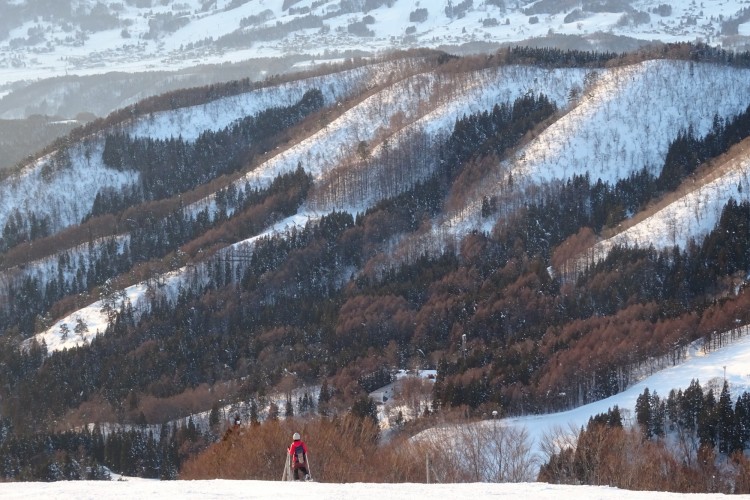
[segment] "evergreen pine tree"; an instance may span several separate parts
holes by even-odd
[[[103,435],[100,427],[97,422],[94,426],[92,433],[92,438],[91,457],[95,460],[97,464],[103,464],[105,460],[105,444]]]
[[[750,393],[744,392],[737,400],[734,411],[734,428],[732,437],[733,441],[730,452],[739,451],[743,451],[746,447],[750,438]]]
[[[663,437],[665,434],[666,406],[665,402],[658,396],[656,392],[653,392],[651,398],[651,406],[650,410],[651,418],[650,425],[651,431],[651,435],[657,437]]]
[[[651,400],[649,388],[645,388],[643,393],[637,397],[635,408],[636,416],[636,420],[645,436],[649,440],[652,436],[652,431],[651,422],[652,418],[651,413]]]
[[[288,394],[287,396],[285,408],[285,416],[286,418],[290,418],[294,416],[294,408],[293,406],[291,394]]]
[[[719,443],[719,451],[726,454],[731,450],[732,446],[735,423],[735,417],[728,383],[725,379],[716,410],[716,415],[717,435]]]
[[[268,420],[273,421],[275,421],[279,419],[279,409],[278,405],[274,402],[271,402],[269,406],[268,415]]]
[[[667,397],[666,406],[666,420],[669,430],[674,430],[677,425],[680,425],[679,420],[680,420],[679,401],[681,400],[682,396],[681,390],[676,391],[672,389]]]
[[[713,448],[716,444],[717,438],[716,434],[717,428],[716,402],[713,389],[710,389],[703,399],[703,404],[698,419],[698,435],[701,446],[707,446]]]
[[[255,426],[260,425],[259,417],[258,412],[258,407],[255,399],[253,398],[250,402],[250,425]]]
[[[218,403],[215,401],[211,408],[209,415],[209,426],[212,431],[216,432],[218,429],[220,421],[220,417]]]
[[[321,387],[318,398],[318,411],[321,416],[326,416],[328,412],[329,402],[331,398],[331,395],[328,384],[327,379],[324,378],[322,382]]]
[[[697,432],[698,426],[698,418],[702,411],[703,403],[703,392],[698,380],[691,380],[691,382],[686,390],[680,403],[680,412],[683,424],[689,432]]]
[[[355,401],[350,411],[352,415],[362,419],[367,418],[371,419],[376,425],[378,422],[377,408],[372,398],[368,396],[362,396]]]
[[[192,442],[198,441],[199,434],[191,415],[188,419],[186,438]]]

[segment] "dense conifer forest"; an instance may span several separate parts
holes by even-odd
[[[633,382],[634,370],[651,357],[679,358],[689,342],[750,322],[747,291],[730,285],[750,267],[750,203],[732,201],[724,208],[717,226],[705,239],[669,249],[617,247],[602,259],[571,266],[569,256],[585,250],[595,238],[666,195],[708,163],[750,135],[750,108],[729,121],[715,117],[711,131],[700,138],[688,127],[673,142],[657,173],[645,167],[612,185],[586,175],[532,187],[511,210],[495,196],[481,198],[482,217],[499,219],[490,232],[473,232],[440,252],[384,259],[395,240],[418,232],[462,192],[456,187],[487,164],[507,156],[560,112],[548,96],[533,93],[456,120],[451,134],[430,139],[422,159],[436,167],[417,182],[361,212],[333,211],[281,235],[262,232],[320,194],[303,161],[294,172],[275,177],[265,188],[229,183],[263,154],[290,140],[308,120],[324,122],[325,104],[320,90],[311,90],[294,106],[270,109],[194,140],[137,138],[112,130],[105,134],[103,161],[115,170],[140,172],[139,182],[122,190],[100,191],[81,228],[113,223],[106,238],[90,238],[83,252],[61,251],[47,281],[31,275],[7,287],[0,313],[0,396],[3,400],[0,433],[0,477],[7,479],[73,479],[106,477],[108,472],[174,479],[184,463],[221,437],[215,411],[210,430],[174,422],[219,404],[212,392],[223,386],[222,402],[249,403],[256,411],[292,379],[298,387],[323,387],[318,394],[294,405],[290,395],[285,415],[373,417],[369,391],[389,382],[394,368],[428,367],[438,370],[430,407],[424,409],[424,418],[457,410],[474,417],[500,407],[505,415],[563,410],[615,394]],[[647,393],[636,412],[646,438],[654,440],[669,432],[694,432],[701,449],[729,455],[747,448],[746,394],[730,409],[721,393],[718,404],[705,399],[687,411],[686,394],[670,394],[666,401]],[[110,325],[92,340],[72,349],[50,352],[44,343],[20,343],[93,298],[114,303],[119,289],[146,279],[155,290],[147,306],[109,309]],[[529,64],[590,67],[618,62],[616,55],[520,49],[496,55],[492,62],[441,57],[431,62],[449,72],[466,65]],[[5,260],[23,242],[53,242],[46,220],[23,220],[20,213],[5,225],[0,246]],[[209,278],[179,290],[176,301],[165,300],[154,275],[203,262]],[[575,457],[564,453],[542,472],[558,481],[592,481],[579,475]],[[209,206],[187,209],[181,199],[211,182],[220,183]],[[252,254],[223,251],[226,245],[258,235]],[[368,161],[367,144],[354,144],[359,163]],[[83,321],[65,335],[74,336],[89,329]],[[389,150],[395,156],[409,147],[402,142]],[[724,423],[706,432],[708,418]],[[685,411],[708,416],[686,421]],[[711,52],[702,56],[709,60],[728,56]],[[739,54],[728,63],[742,64]]]
[[[661,490],[684,492],[706,492],[747,493],[750,466],[744,453],[750,444],[750,394],[744,392],[734,401],[725,380],[717,399],[713,387],[704,387],[694,379],[686,390],[671,391],[665,398],[646,388],[637,400],[635,410],[636,429],[625,429],[620,409],[616,407],[606,413],[592,417],[585,429],[580,430],[575,448],[566,448],[552,455],[549,461],[541,467],[539,480],[561,484],[580,484],[611,485],[628,489]],[[626,456],[636,458],[629,461]]]

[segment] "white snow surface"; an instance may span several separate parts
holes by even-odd
[[[423,117],[417,110],[420,104],[436,97],[435,75],[429,72],[396,82],[350,109],[319,132],[275,156],[236,183],[251,181],[260,188],[280,173],[292,171],[300,164],[319,179],[354,155],[359,141],[372,141],[397,112],[403,113],[411,128],[420,127],[432,135],[449,132],[456,118],[514,99],[527,92],[545,93],[564,110],[570,90],[583,88],[585,79],[597,82],[583,90],[576,106],[521,150],[517,156],[497,167],[500,172],[511,171],[517,181],[540,182],[588,172],[592,178],[613,182],[646,165],[653,170],[661,167],[669,142],[690,125],[697,135],[707,132],[715,115],[726,118],[736,115],[750,105],[750,71],[711,65],[669,61],[650,61],[619,69],[590,72],[578,69],[554,70],[515,66],[471,74],[466,84],[448,92],[433,110]],[[92,140],[87,147],[74,148],[70,153],[71,169],[50,168],[51,157],[43,158],[0,187],[0,226],[4,225],[13,210],[50,216],[55,231],[76,223],[91,209],[96,192],[105,187],[118,187],[136,181],[136,174],[106,169],[101,160],[101,141]],[[181,136],[192,140],[205,130],[216,130],[239,118],[274,105],[294,102],[310,87],[321,87],[330,103],[386,78],[387,64],[369,67],[267,88],[189,108],[155,114],[128,125],[132,134],[161,138]],[[479,213],[476,206],[461,214],[465,223],[470,213]],[[485,183],[490,195],[497,184]],[[475,221],[464,231],[477,227]],[[454,220],[451,226],[461,228]]]
[[[27,340],[24,345],[28,347],[33,340],[46,344],[49,353],[79,346],[90,342],[99,334],[103,334],[108,326],[108,311],[119,311],[127,302],[131,305],[136,319],[149,308],[151,300],[158,294],[171,301],[175,301],[182,287],[201,286],[208,282],[206,263],[184,267],[158,277],[148,282],[141,282],[128,287],[124,290],[116,290],[111,294],[57,320],[50,327]],[[223,253],[252,251],[252,247],[259,238],[287,233],[294,228],[302,228],[309,220],[315,220],[315,214],[299,214],[280,221],[261,234],[230,246]],[[79,333],[75,333],[75,328],[81,322],[87,328]]]
[[[584,91],[577,107],[547,129],[513,159],[512,173],[517,180],[525,176],[536,182],[567,178],[588,173],[593,181],[600,179],[611,184],[644,167],[658,174],[663,164],[670,143],[680,131],[692,127],[696,137],[701,137],[710,131],[714,116],[731,117],[745,110],[750,103],[750,71],[682,61],[651,60],[600,74],[593,87]]]
[[[56,151],[27,166],[19,173],[0,184],[0,227],[4,227],[8,219],[15,210],[27,214],[34,213],[39,217],[50,216],[52,232],[56,232],[80,222],[90,211],[97,193],[104,188],[119,188],[137,182],[138,173],[130,171],[118,171],[107,167],[101,159],[105,140],[101,137],[93,137],[67,151],[71,166],[61,168]],[[223,128],[239,119],[271,107],[289,105],[299,100],[306,90],[319,87],[329,103],[349,97],[382,80],[393,65],[382,63],[314,78],[299,80],[213,101],[204,105],[189,107],[142,117],[124,126],[135,136],[149,136],[163,139],[180,136],[186,140],[195,140],[201,132]]]
[[[585,76],[586,82],[572,108],[509,158],[502,161],[464,206],[435,223],[432,234],[459,238],[475,229],[490,231],[496,220],[481,217],[482,196],[492,196],[502,192],[510,174],[519,188],[554,181],[565,181],[576,175],[588,175],[593,183],[598,179],[612,184],[645,167],[656,176],[661,171],[670,144],[679,134],[691,127],[696,137],[701,137],[710,131],[715,116],[725,120],[745,111],[750,103],[750,71],[682,61],[653,60],[611,70],[593,70]],[[614,242],[658,246],[685,245],[689,239],[704,235],[713,228],[723,207],[731,195],[738,201],[749,195],[746,187],[740,194],[738,184],[748,185],[746,177],[750,161],[743,159],[723,168],[713,181],[675,203],[649,222],[597,247],[597,254],[604,255]]]
[[[686,389],[694,378],[705,389],[712,387],[716,395],[720,393],[725,375],[733,400],[750,390],[750,337],[747,325],[740,330],[746,335],[731,344],[707,353],[703,351],[701,340],[692,344],[685,361],[674,366],[658,371],[634,384],[622,392],[608,398],[567,411],[552,414],[534,415],[502,419],[502,425],[522,427],[528,431],[534,453],[540,454],[540,443],[544,436],[557,430],[570,431],[571,426],[578,429],[586,426],[590,417],[601,413],[605,413],[616,405],[620,408],[627,423],[634,423],[634,417],[627,422],[629,416],[633,415],[637,397],[647,388],[665,399],[671,390]],[[482,425],[492,425],[490,421]]]
[[[195,65],[239,61],[257,57],[279,57],[291,54],[305,54],[315,61],[341,57],[340,51],[352,50],[383,51],[416,47],[455,46],[472,43],[507,43],[559,35],[591,37],[591,43],[596,46],[596,38],[609,35],[630,37],[637,40],[672,42],[700,41],[730,49],[747,47],[747,22],[740,26],[738,35],[722,35],[722,22],[735,17],[745,5],[742,0],[677,0],[670,2],[671,14],[665,17],[652,12],[662,0],[636,0],[628,3],[633,9],[648,15],[648,21],[639,24],[628,22],[623,13],[587,13],[575,22],[564,21],[571,9],[555,13],[541,13],[533,16],[523,12],[533,2],[505,2],[505,9],[478,0],[461,16],[447,17],[446,2],[421,2],[417,0],[399,0],[364,13],[341,10],[339,1],[300,0],[293,5],[294,11],[282,9],[283,0],[248,1],[239,5],[221,1],[186,0],[178,2],[149,2],[147,7],[139,8],[128,2],[118,2],[119,9],[109,11],[121,21],[116,28],[93,32],[60,20],[33,20],[14,26],[0,42],[0,82],[13,82],[73,74],[80,75],[100,74],[112,71],[143,71],[186,68]],[[283,36],[229,44],[219,42],[224,35],[252,34],[254,30],[305,18],[310,15],[325,16],[322,22],[324,28],[298,29]],[[149,25],[166,15],[181,19],[187,24],[176,30],[151,33]],[[374,36],[356,36],[348,31],[350,23],[362,21],[365,15],[371,16],[373,22],[367,26]],[[240,21],[264,11],[271,11],[270,20],[240,29]],[[423,22],[410,22],[411,14],[419,8],[427,8],[429,17]],[[82,0],[74,4],[88,10],[96,4],[96,0]],[[37,39],[32,39],[30,31],[38,31]],[[407,35],[407,28],[415,31]]]
[[[594,247],[592,253],[595,259],[605,256],[614,245],[647,247],[651,245],[657,248],[666,248],[676,245],[683,247],[686,242],[693,238],[698,242],[715,227],[727,202],[732,198],[738,203],[750,200],[750,154],[745,154],[729,159],[725,164],[717,167],[722,173],[706,182],[697,182],[695,187],[652,215],[610,238],[599,242]],[[688,183],[687,188],[693,187]]]
[[[194,141],[202,132],[220,130],[245,117],[254,115],[269,108],[291,106],[300,100],[306,91],[313,89],[320,89],[327,105],[352,96],[372,85],[382,83],[392,65],[385,63],[362,66],[356,69],[332,73],[327,75],[307,78],[277,85],[269,85],[253,91],[229,97],[221,98],[206,104],[156,113],[148,117],[138,119],[129,132],[133,137],[150,137],[154,139],[167,139],[171,137],[180,137],[187,141]]]
[[[377,134],[379,130],[387,128],[392,117],[400,113],[410,125],[388,139],[392,141],[408,129],[420,128],[433,137],[450,133],[456,120],[466,115],[491,109],[496,104],[510,103],[527,93],[544,94],[562,108],[569,90],[582,84],[585,71],[578,69],[560,69],[550,70],[526,66],[507,66],[466,75],[468,83],[460,88],[445,92],[443,100],[435,109],[422,117],[419,113],[421,104],[435,97],[435,75],[431,73],[415,75],[392,85],[359,103],[321,130],[277,155],[234,183],[240,190],[247,181],[256,186],[268,185],[277,175],[292,171],[300,164],[319,181],[337,166],[344,164],[355,154],[357,143],[375,141],[372,155],[377,157],[381,150]],[[348,208],[351,212],[363,211],[379,200],[367,199],[355,207],[330,206],[327,210]]]
[[[612,182],[641,167],[661,168],[669,142],[690,125],[698,136],[707,133],[715,115],[729,119],[750,105],[750,71],[688,62],[655,60],[611,70],[556,69],[552,70],[522,66],[501,67],[469,74],[461,86],[438,86],[435,73],[420,73],[392,83],[351,107],[313,135],[271,155],[267,161],[235,182],[239,190],[248,182],[254,187],[264,187],[280,174],[292,171],[300,164],[320,182],[355,155],[359,141],[371,142],[374,157],[378,155],[383,131],[395,114],[402,114],[407,125],[391,139],[411,128],[420,128],[433,136],[450,133],[457,118],[507,102],[529,92],[547,94],[562,110],[560,118],[531,141],[514,158],[497,166],[497,172],[512,171],[517,184],[567,179],[574,174],[585,174]],[[45,173],[51,158],[44,158],[0,187],[0,227],[16,208],[54,217],[52,224],[60,228],[77,222],[90,208],[98,188],[133,183],[133,175],[106,169],[101,160],[101,142],[90,141],[88,146],[77,146],[70,151],[72,168]],[[619,238],[630,243],[677,244],[711,228],[729,196],[739,197],[738,184],[744,183],[743,195],[750,193],[746,172],[750,161],[738,160],[734,168],[725,168],[716,179],[651,220],[651,226],[638,226]],[[142,119],[131,125],[133,132],[165,137],[181,133],[194,138],[201,130],[214,129],[227,122],[224,114],[234,117],[272,105],[278,91],[263,89],[243,95]],[[41,336],[51,351],[67,347],[104,329],[102,303],[96,303],[59,320]],[[331,99],[347,94],[355,87],[385,78],[385,67],[345,71],[339,81],[335,75],[284,85],[295,97],[309,87],[322,84]],[[494,221],[479,217],[479,196],[473,196],[469,205],[435,226],[434,234],[461,236],[474,229],[488,230]],[[264,234],[288,230],[333,209],[364,210],[377,199],[362,199],[359,206],[303,208],[295,217],[281,222]],[[159,281],[170,284],[170,299],[186,279],[204,279],[194,268],[179,270]],[[80,317],[90,329],[86,335],[59,341],[60,324],[66,323],[71,331]],[[139,283],[124,292],[137,310],[146,302],[143,297],[155,289]],[[493,194],[502,180],[482,183],[483,194]],[[255,238],[234,244],[233,250],[251,251]],[[213,195],[188,208],[195,211],[212,205]],[[572,89],[580,89],[578,101],[568,110],[568,96]],[[422,113],[419,106],[438,96],[438,102]],[[55,259],[39,263],[50,271]],[[31,264],[26,274],[39,267]]]
[[[523,498],[545,500],[557,500],[564,498],[611,500],[630,500],[694,498],[698,500],[721,499],[727,496],[718,494],[698,494],[688,495],[660,492],[636,492],[607,487],[554,485],[543,483],[521,483],[417,484],[413,483],[393,484],[351,483],[346,484],[309,482],[302,485],[292,482],[247,481],[235,480],[165,481],[124,478],[124,481],[75,481],[51,483],[0,483],[0,496],[6,500],[25,500],[45,498],[85,500],[146,498],[181,499],[199,498],[204,500],[231,498],[254,499],[271,499],[301,497],[307,500],[350,500],[354,498],[387,498],[391,500],[406,500],[439,498],[516,499]]]
[[[104,187],[119,189],[135,182],[137,176],[132,172],[123,172],[105,167],[101,157],[104,144],[78,144],[69,150],[70,166],[62,168],[54,166],[53,154],[47,155],[0,184],[0,224],[4,227],[11,214],[17,210],[24,214],[34,213],[38,216],[48,216],[53,231],[78,223],[91,209],[96,193]]]

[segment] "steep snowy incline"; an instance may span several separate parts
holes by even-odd
[[[597,243],[590,253],[596,259],[605,256],[614,245],[631,246],[666,248],[677,245],[684,249],[692,237],[698,242],[712,230],[718,222],[724,207],[730,199],[740,202],[750,200],[750,151],[730,159],[723,165],[716,166],[714,170],[721,172],[715,177],[704,182],[697,181],[695,187],[652,215],[612,237]],[[690,188],[693,181],[689,181],[681,189]]]
[[[293,105],[300,100],[306,91],[318,88],[323,94],[327,105],[358,95],[368,88],[384,83],[392,71],[398,69],[398,65],[409,64],[407,60],[367,65],[354,69],[263,87],[253,91],[218,99],[205,104],[156,113],[151,116],[138,119],[130,128],[129,133],[134,136],[162,139],[181,136],[184,140],[191,141],[196,139],[202,132],[219,130],[242,118],[256,114],[266,109]]]
[[[513,160],[504,163],[499,170],[509,169],[517,181],[537,182],[590,172],[591,177],[614,181],[643,166],[660,169],[669,141],[690,125],[698,135],[707,132],[715,115],[726,117],[740,112],[750,101],[750,71],[685,62],[651,61],[620,69],[584,73],[581,69],[548,71],[532,68],[502,68],[491,78],[476,76],[452,92],[450,102],[422,119],[420,125],[431,134],[449,131],[454,120],[464,114],[491,107],[526,92],[546,93],[560,105],[586,81],[595,82],[582,92],[579,104],[519,152]],[[392,85],[370,97],[309,138],[271,159],[237,183],[265,184],[279,174],[293,170],[300,164],[318,178],[355,155],[357,143],[373,140],[380,130],[386,130],[394,113],[403,112],[408,122],[419,119],[419,104],[434,98],[435,85],[433,76],[418,75]],[[90,210],[97,192],[105,187],[117,188],[137,181],[136,173],[111,171],[101,163],[101,145],[96,140],[69,150],[70,168],[54,168],[52,156],[40,160],[0,187],[0,228],[4,226],[13,210],[50,218],[53,232],[77,223]],[[145,117],[132,126],[135,135],[196,137],[202,130],[219,128],[247,113],[275,104],[282,95],[291,102],[308,87],[320,86],[333,101],[388,77],[388,62],[373,66],[287,84],[208,104]],[[476,206],[464,213],[476,212]]]
[[[176,300],[181,289],[205,286],[210,281],[208,266],[212,264],[211,260],[190,265],[162,275],[156,276],[147,282],[141,282],[121,290],[111,290],[109,294],[55,321],[50,327],[24,342],[27,348],[33,340],[46,344],[49,353],[65,349],[69,349],[92,341],[96,335],[105,333],[112,312],[116,312],[128,304],[132,307],[135,320],[139,319],[141,314],[149,310],[151,300],[159,295],[172,303]],[[294,228],[299,229],[303,228],[307,222],[316,218],[315,214],[298,214],[276,223],[261,234],[230,246],[218,254],[241,253],[250,254],[256,241],[263,237],[287,233]],[[45,259],[46,269],[54,265]],[[44,267],[38,271],[44,273]],[[75,332],[78,325],[79,331]]]
[[[512,66],[482,71],[470,76],[470,82],[445,95],[444,104],[422,116],[423,105],[433,99],[437,88],[434,73],[418,74],[396,83],[367,98],[315,134],[275,156],[236,182],[238,189],[242,190],[248,181],[254,187],[263,187],[279,174],[292,171],[300,164],[319,180],[355,153],[358,142],[372,140],[379,130],[388,128],[392,115],[399,113],[408,121],[432,134],[448,133],[457,119],[466,114],[489,109],[494,105],[512,101],[528,92],[543,93],[563,107],[570,88],[582,85],[585,72],[579,69],[551,70],[522,66]],[[107,313],[104,306],[107,300],[100,300],[55,322],[50,328],[35,337],[39,342],[44,341],[50,351],[71,347],[105,330]],[[176,297],[176,290],[190,280],[201,282],[205,277],[200,264],[176,271],[158,280],[169,297]],[[119,309],[126,297],[137,311],[146,306],[146,297],[158,291],[153,286],[142,283],[130,287],[110,301],[110,308]],[[263,234],[283,232],[294,226],[302,226],[308,220],[319,217],[318,211],[303,210],[297,216],[281,221]],[[61,332],[74,330],[80,318],[89,328],[83,335],[61,338]],[[257,237],[236,244],[226,251],[250,252]],[[213,195],[186,208],[195,212],[213,204]],[[357,209],[363,210],[377,199],[370,199]],[[199,113],[187,122],[199,122],[203,115]],[[157,130],[166,130],[166,121]]]
[[[657,175],[661,170],[669,145],[679,133],[691,127],[697,136],[705,135],[711,128],[714,117],[730,118],[746,110],[750,102],[750,70],[682,61],[655,60],[610,70],[596,70],[588,73],[576,106],[538,135],[509,159],[504,161],[478,186],[475,196],[467,196],[468,204],[436,223],[432,233],[443,239],[460,237],[475,229],[489,231],[495,223],[494,219],[480,217],[482,196],[491,196],[505,192],[508,175],[512,175],[516,190],[545,182],[568,179],[575,175],[589,174],[593,182],[599,179],[613,183],[644,167]],[[419,244],[427,248],[434,245],[429,235]],[[661,233],[653,233],[653,237],[662,238]]]
[[[398,143],[401,138],[420,132],[427,134],[430,138],[443,137],[450,135],[457,119],[473,114],[491,110],[494,105],[511,104],[517,99],[529,93],[536,96],[544,95],[561,109],[567,108],[567,97],[572,89],[579,88],[583,85],[588,71],[578,68],[556,69],[547,69],[531,66],[513,65],[484,71],[476,75],[470,80],[472,84],[461,89],[456,95],[446,99],[433,110],[413,123],[395,132],[393,136],[388,138],[389,144]],[[370,189],[368,196],[359,199],[356,203],[335,203],[333,208],[350,210],[354,212],[365,210],[382,199],[382,193]],[[379,143],[372,152],[376,165],[383,152],[383,143]],[[401,185],[401,191],[408,189],[411,185]]]
[[[122,172],[106,167],[102,161],[103,139],[99,136],[89,138],[64,152],[51,153],[23,169],[20,173],[0,184],[0,228],[5,227],[9,217],[18,209],[26,218],[32,213],[39,218],[50,217],[50,229],[53,233],[80,222],[90,211],[97,193],[104,188],[119,188],[138,182],[137,172]],[[296,102],[309,88],[318,88],[323,91],[330,103],[356,95],[378,82],[384,81],[392,72],[400,68],[410,72],[409,66],[417,60],[407,60],[369,65],[359,68],[296,81],[214,101],[208,104],[159,113],[137,119],[133,124],[125,125],[134,135],[164,138],[181,136],[185,139],[195,139],[202,131],[222,128],[243,117],[271,107]]]
[[[305,171],[318,179],[328,171],[343,163],[356,154],[358,145],[363,141],[370,141],[379,130],[387,128],[393,114],[399,112],[408,120],[416,119],[422,104],[430,99],[434,77],[434,73],[420,73],[406,78],[385,87],[356,104],[319,130],[307,137],[274,155],[266,161],[234,182],[237,191],[244,191],[247,183],[253,188],[262,188],[267,186],[279,175],[293,171],[301,165]],[[195,213],[207,207],[213,209],[214,194],[187,207]]]
[[[661,169],[670,143],[682,131],[691,127],[697,136],[703,136],[710,130],[714,117],[727,118],[737,115],[750,105],[750,70],[681,61],[654,60],[590,76],[596,83],[582,92],[579,103],[572,111],[552,125],[511,160],[511,171],[516,180],[527,179],[532,182],[555,180],[588,173],[593,181],[599,178],[606,182],[613,183],[644,167],[657,174]]]
[[[750,99],[741,92],[750,88],[750,71],[679,62],[653,61],[619,69],[598,71],[595,83],[585,90],[580,103],[526,146],[519,155],[527,159],[522,168],[527,182],[536,182],[587,171],[587,166],[597,165],[597,157],[605,158],[607,179],[613,180],[625,175],[640,162],[655,164],[665,153],[669,140],[690,123],[699,134],[708,130],[715,114],[730,116],[744,109]],[[449,133],[456,119],[466,114],[491,108],[495,104],[508,102],[529,92],[546,94],[560,106],[565,107],[572,89],[580,88],[595,78],[589,71],[580,69],[547,70],[533,67],[514,66],[476,72],[458,84],[444,81],[439,86],[435,73],[418,74],[399,81],[366,98],[311,136],[272,157],[258,168],[236,181],[239,191],[248,183],[254,187],[263,187],[279,174],[293,171],[299,164],[320,183],[330,172],[356,157],[358,143],[374,141],[373,156],[379,155],[379,141],[405,131],[389,129],[392,117],[399,113],[408,127],[417,127],[432,135]],[[450,234],[456,237],[478,227],[485,229],[491,223],[479,218],[479,204],[475,203],[435,226],[432,238]],[[738,181],[729,178],[719,185],[707,185],[699,195],[704,205],[710,197],[717,197],[716,206],[722,206],[722,193],[728,193],[726,186],[737,186]],[[316,207],[316,212],[303,207],[297,217],[315,217],[333,209],[361,210],[378,200],[378,193],[374,193],[359,206]],[[91,305],[85,313],[78,312],[62,319],[45,333],[54,336],[62,323],[74,325],[77,317],[101,309],[101,305]],[[126,291],[133,304],[140,303],[147,289],[139,285]],[[646,86],[659,98],[640,103],[637,96]],[[187,208],[196,211],[213,204],[211,196]],[[618,159],[609,157],[614,146],[604,141],[617,142],[623,152]],[[187,123],[211,123],[197,112]],[[653,124],[653,129],[634,126],[632,121],[641,119]],[[236,244],[245,252],[252,252],[252,240]],[[290,220],[279,223],[272,231],[283,231],[284,226],[299,224]],[[64,345],[50,338],[46,340],[50,349]],[[169,280],[184,280],[184,270],[175,273]],[[702,221],[710,216],[705,208],[698,214]],[[101,325],[102,318],[91,318],[91,325]],[[99,161],[100,153],[96,152],[89,161]],[[669,233],[650,233],[666,239]],[[721,209],[708,209],[715,216]],[[168,128],[165,120],[158,130]],[[481,195],[468,198],[481,201]],[[563,134],[571,135],[569,144]],[[81,163],[86,155],[80,151]],[[708,94],[703,101],[698,97]]]
[[[239,191],[249,182],[254,187],[265,186],[277,176],[295,170],[299,164],[319,182],[335,169],[353,161],[357,153],[357,145],[363,141],[370,144],[372,157],[377,157],[381,152],[382,141],[386,139],[391,143],[397,142],[399,137],[408,131],[419,129],[432,136],[450,133],[456,120],[468,114],[489,110],[496,104],[512,103],[515,99],[528,93],[545,94],[559,106],[564,107],[571,88],[582,86],[586,71],[579,69],[545,69],[528,66],[508,66],[462,75],[463,82],[455,81],[439,86],[434,73],[417,75],[397,83],[366,99],[316,133],[270,159],[262,165],[234,183]],[[383,197],[382,193],[373,193],[369,198],[360,200],[356,206],[334,202],[331,207],[316,207],[321,211],[340,209],[363,211]],[[407,125],[402,129],[390,130],[392,118],[398,114]],[[211,199],[196,203],[193,209],[202,209]],[[436,101],[432,110],[424,105]]]
[[[0,227],[5,227],[9,217],[18,211],[26,218],[30,214],[34,214],[39,218],[49,217],[51,231],[55,232],[72,225],[79,224],[82,218],[89,213],[96,195],[100,189],[109,187],[118,190],[135,182],[138,176],[135,172],[119,171],[106,167],[102,160],[103,145],[93,143],[83,144],[79,143],[71,147],[62,158],[57,158],[55,153],[46,156],[30,165],[18,174],[0,183]]]
[[[658,371],[634,384],[624,391],[611,397],[564,412],[507,418],[498,420],[498,425],[527,430],[532,451],[540,460],[544,460],[541,445],[546,436],[553,436],[560,433],[568,434],[587,425],[589,418],[601,413],[605,413],[616,405],[621,409],[625,424],[635,425],[634,410],[637,398],[647,387],[651,393],[666,398],[672,389],[686,389],[692,380],[696,380],[704,387],[712,387],[716,393],[720,392],[725,375],[729,384],[730,392],[734,399],[750,389],[750,326],[737,327],[743,336],[739,340],[706,354],[702,348],[702,341],[697,341],[690,346],[686,359],[683,363]],[[448,427],[427,430],[417,435],[415,439],[435,439],[435,434],[448,438],[457,429]],[[473,425],[488,426],[495,425],[494,421],[486,421]]]
[[[281,173],[292,171],[300,164],[319,179],[354,155],[359,141],[368,141],[389,127],[392,116],[398,113],[408,122],[433,134],[448,133],[456,120],[465,114],[488,109],[497,104],[511,101],[527,92],[544,93],[563,106],[569,89],[581,85],[584,73],[581,69],[547,70],[534,67],[512,66],[478,72],[469,76],[470,85],[458,85],[455,81],[447,86],[459,88],[451,91],[437,85],[434,73],[418,74],[389,86],[359,103],[317,133],[277,155],[237,182],[238,189],[242,190],[248,181],[255,187],[263,186]],[[195,130],[216,127],[223,112],[231,113],[229,103],[236,98],[229,98],[201,106],[159,114],[141,120],[133,126],[134,130],[167,136],[174,132],[176,124]],[[107,319],[101,303],[95,303],[58,321],[37,339],[44,338],[50,350],[69,347],[105,328]],[[63,185],[53,183],[68,204],[73,205],[73,215],[57,220],[61,224],[66,220],[79,220],[84,215],[87,201],[100,188],[89,186],[86,192],[79,193],[73,181]],[[93,172],[110,172],[101,162],[101,148],[98,144],[87,153],[82,149],[72,156],[81,170],[73,171],[90,181],[95,180],[84,168],[89,165]],[[28,265],[25,269],[2,274],[1,279],[33,275],[46,282],[45,276],[57,276],[56,257]],[[85,335],[60,341],[57,337],[63,324],[71,332],[80,318],[91,327]],[[238,97],[248,106],[271,105],[275,89],[255,95]],[[136,308],[143,307],[142,295],[153,292],[153,287],[137,285],[124,292]],[[365,71],[367,78],[358,76],[341,85],[344,89],[358,79],[364,84],[372,84],[377,74],[384,74],[382,64],[378,71]],[[443,90],[445,103],[424,115],[439,88]],[[187,209],[197,211],[213,204],[213,195]],[[52,195],[46,207],[53,206],[62,214],[66,206]],[[38,176],[29,171],[24,178],[38,190],[52,187],[32,183]],[[134,175],[120,174],[120,186],[135,181]],[[376,196],[356,208],[362,211],[383,196]],[[299,215],[308,218],[318,217],[318,211],[303,210]],[[5,199],[7,211],[16,202],[10,195]],[[166,281],[171,282],[183,274],[184,270],[171,275]],[[238,242],[243,251],[249,251],[250,242]],[[79,249],[70,255],[80,255]],[[36,196],[44,196],[37,190]],[[362,70],[353,70],[350,75]]]

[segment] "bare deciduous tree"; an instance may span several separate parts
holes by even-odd
[[[427,440],[431,446],[430,466],[437,480],[444,482],[522,482],[535,480],[536,458],[532,456],[528,433],[525,429],[510,427],[494,421],[486,421],[457,426],[431,433]]]

